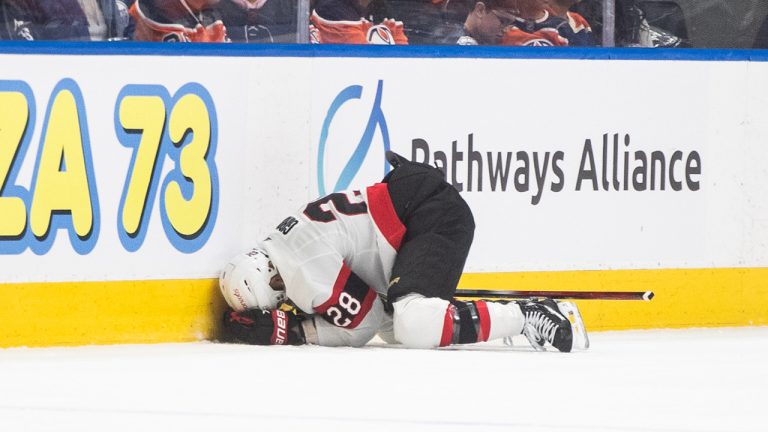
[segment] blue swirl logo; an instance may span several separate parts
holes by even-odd
[[[328,110],[322,126],[319,143],[317,163],[317,180],[320,197],[332,192],[348,189],[352,181],[360,170],[371,146],[377,127],[381,132],[385,152],[390,149],[390,141],[386,121],[381,107],[383,80],[379,80],[374,101],[366,127],[358,143],[349,159],[342,170],[332,190],[326,192],[325,163],[326,150],[329,130],[338,110],[346,103],[352,100],[360,99],[364,88],[359,85],[353,85],[344,89],[336,96]],[[382,157],[384,175],[391,169],[389,165]]]

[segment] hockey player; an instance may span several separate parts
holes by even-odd
[[[228,42],[226,29],[215,7],[219,0],[136,0],[129,10],[136,24],[134,35],[134,39],[140,41],[165,42]]]
[[[361,191],[333,193],[310,203],[281,222],[260,245],[247,253],[239,255],[226,266],[220,277],[220,287],[227,302],[235,310],[225,313],[224,326],[229,335],[240,341],[255,344],[318,344],[326,346],[362,346],[382,328],[385,340],[417,349],[479,342],[525,334],[535,348],[542,350],[549,345],[566,352],[573,348],[572,324],[563,314],[565,310],[577,311],[572,303],[549,300],[509,302],[477,301],[458,301],[453,298],[474,234],[474,220],[469,207],[456,190],[445,181],[443,172],[427,165],[410,162],[389,151],[386,156],[394,168],[382,181]],[[280,303],[287,301],[301,311],[297,315],[280,309]]]
[[[597,44],[593,37],[591,28],[583,17],[575,13],[568,12],[568,7],[578,2],[578,0],[507,0],[506,4],[512,4],[512,13],[516,18],[507,29],[505,39],[509,39],[510,29],[516,29],[523,32],[533,34],[544,32],[555,32],[567,43],[562,44],[554,43],[555,46],[593,46]]]
[[[569,23],[570,31],[567,35],[570,46],[594,46],[598,43],[593,36],[591,27],[587,20],[581,15],[569,9],[582,0],[545,0],[548,10],[551,15],[565,19]]]
[[[405,34],[402,22],[387,18],[383,18],[378,24],[374,22],[375,9],[381,3],[374,0],[317,0],[310,19],[310,42],[318,44],[362,44],[385,45],[401,45],[408,44],[408,40]]]
[[[295,42],[297,11],[297,1],[271,0],[222,0],[216,5],[227,31],[227,35],[232,42],[257,43],[284,43]]]
[[[115,41],[126,39],[125,30],[129,23],[127,7],[123,0],[74,1],[70,0],[47,1],[43,0],[0,0],[0,39],[23,40],[33,41],[38,40],[100,41],[107,40]]]
[[[496,45],[519,46],[569,46],[569,40],[561,34],[561,30],[566,30],[567,22],[560,18],[550,16],[537,0],[474,0],[474,4],[468,15],[464,25],[465,34],[456,41],[458,45]]]

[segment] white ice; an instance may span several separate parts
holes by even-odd
[[[590,350],[568,354],[534,352],[522,338],[513,349],[499,344],[483,344],[452,349],[411,350],[375,343],[363,348],[261,347],[207,343],[81,347],[71,348],[0,349],[0,431],[314,431],[477,431],[488,430],[577,432],[588,431],[657,432],[768,431],[768,327],[637,331],[592,333]]]

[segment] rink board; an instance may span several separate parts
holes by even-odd
[[[225,307],[218,291],[217,279],[153,281],[41,283],[5,284],[0,287],[0,302],[4,305],[0,318],[4,324],[0,347],[27,346],[57,346],[97,344],[183,342],[217,338],[220,317]],[[768,269],[691,269],[687,270],[636,270],[614,271],[504,273],[470,273],[463,276],[460,288],[506,289],[512,286],[519,290],[561,289],[566,290],[653,290],[656,296],[651,302],[582,300],[577,302],[590,331],[662,328],[714,327],[768,325],[766,310],[768,306]]]
[[[26,45],[0,44],[1,150],[0,286],[1,320],[7,324],[0,346],[199,340],[213,338],[221,307],[215,276],[229,257],[253,244],[288,214],[316,196],[375,183],[388,171],[383,152],[389,148],[418,161],[440,165],[473,209],[478,228],[461,287],[497,289],[652,290],[658,295],[652,302],[581,302],[589,327],[593,330],[693,326],[762,325],[768,320],[768,110],[768,56],[760,52],[612,50],[468,50],[464,48],[387,50],[331,47],[233,47],[197,46],[49,44],[32,53]],[[563,85],[563,70],[572,84]]]

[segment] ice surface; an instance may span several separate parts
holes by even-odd
[[[487,430],[580,432],[585,431],[669,432],[678,431],[768,431],[765,419],[768,408],[768,327],[638,331],[593,333],[590,351],[567,354],[534,352],[523,339],[513,348],[495,343],[436,350],[411,350],[375,343],[363,348],[261,347],[204,343],[0,350],[0,431],[302,431],[478,431]]]

